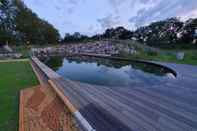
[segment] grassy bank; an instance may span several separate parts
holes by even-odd
[[[169,62],[173,63],[184,64],[197,65],[197,50],[182,50],[181,52],[184,52],[185,54],[185,56],[183,60],[178,60],[176,57],[176,52],[180,52],[181,51],[179,50],[180,51],[175,50],[172,50],[168,51],[162,51],[158,53],[152,52],[138,52],[138,54],[134,55],[129,55],[123,54],[120,56],[132,59],[136,59],[147,60],[154,61]]]
[[[38,82],[36,78],[28,61],[23,61],[19,62],[10,62],[0,63],[0,110],[0,131],[17,131],[18,129],[18,120],[19,92],[21,89],[33,86],[37,84],[38,84]]]
[[[119,44],[126,44],[130,47],[132,47],[137,50],[137,54],[135,55],[130,55],[124,54],[124,53],[119,56],[133,59],[149,60],[154,61],[169,62],[183,64],[197,65],[197,49],[191,49],[193,48],[187,49],[168,49],[168,50],[153,48],[155,47],[150,47],[146,45],[138,43],[138,42],[130,40],[114,40],[111,42]],[[177,60],[176,54],[178,53],[176,52],[184,52],[185,54],[185,56],[183,60]]]

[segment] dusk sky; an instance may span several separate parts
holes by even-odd
[[[131,30],[133,30],[137,27],[149,24],[151,22],[160,20],[175,16],[179,17],[183,20],[190,18],[197,18],[197,0],[24,0],[25,4],[35,12],[40,17],[46,20],[57,28],[62,36],[66,33],[80,32],[80,33],[88,35],[93,35],[96,33],[101,33],[107,28],[121,26],[123,26]]]

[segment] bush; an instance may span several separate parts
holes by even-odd
[[[157,56],[158,54],[158,52],[156,51],[149,51],[148,50],[147,55],[152,56]]]

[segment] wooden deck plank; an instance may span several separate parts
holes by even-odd
[[[110,95],[106,95],[105,93],[99,92],[95,90],[94,91],[94,87],[90,88],[89,86],[90,89],[88,89],[90,94],[93,94],[94,99],[100,100],[96,103],[99,103],[99,101],[102,105],[100,106],[103,106],[103,103],[108,106],[103,107],[111,110],[109,111],[112,112],[114,110],[116,110],[115,116],[123,121],[128,124],[132,121],[134,121],[139,124],[140,127],[143,127],[148,130],[152,130],[152,131],[156,130],[156,126],[152,125],[152,123],[151,123],[149,118],[142,114],[143,110],[140,111],[135,108],[130,108],[131,105],[129,106],[121,102],[116,99],[114,99],[114,97]],[[137,105],[133,105],[133,107],[135,106]],[[127,118],[127,120],[124,119]],[[111,108],[108,107],[110,106]],[[143,112],[146,113],[148,112]],[[132,120],[131,118],[132,115]],[[129,114],[131,115],[128,115]]]
[[[182,128],[189,129],[190,127],[186,125],[186,126],[183,126],[184,125],[184,122],[183,123],[178,123],[179,126]],[[158,111],[159,109],[163,111],[166,113],[166,112],[170,112],[168,110],[164,110],[160,108],[158,109],[156,108]],[[188,122],[187,124],[189,124],[190,122],[192,123],[190,120],[189,122],[187,121],[186,122]],[[138,108],[138,110],[142,109],[142,107],[141,108]],[[171,112],[170,113],[167,113],[167,115],[171,114]],[[173,114],[173,117],[175,117],[176,115]],[[185,119],[182,120],[182,119],[179,120],[184,121]],[[82,89],[84,89],[84,87],[81,87]],[[131,95],[130,98],[132,98]],[[121,102],[124,102],[125,100]],[[133,100],[133,101],[136,101],[136,100]],[[177,117],[180,117],[180,116],[177,116]],[[133,102],[131,101],[130,103]],[[96,93],[98,93],[97,91]],[[100,97],[99,99],[101,99]],[[150,105],[148,105],[150,107]],[[177,121],[175,123],[177,123]],[[193,126],[195,126],[194,124]],[[110,94],[110,93],[107,93]],[[155,106],[152,106],[155,107]],[[102,89],[103,90],[103,89]],[[93,92],[92,92],[93,93]],[[134,98],[133,98],[134,99]],[[144,104],[144,103],[143,103]],[[121,108],[121,107],[120,108]],[[147,112],[147,111],[146,111]],[[141,112],[142,113],[142,112]],[[172,122],[172,121],[171,121]],[[170,123],[171,124],[171,123]],[[195,123],[194,123],[195,124]]]
[[[148,95],[148,93],[146,93],[149,89],[135,88],[137,89],[132,88],[134,89],[129,89],[121,88],[123,89],[118,89],[118,92],[123,95],[128,95],[133,93],[137,96],[146,100],[146,101],[150,101],[152,103],[157,104],[157,105],[169,110],[170,110],[186,117],[186,118],[193,119],[195,122],[197,119],[197,108],[193,107],[192,108],[188,107],[188,104],[187,106],[183,106],[183,103],[179,104],[179,105],[175,103],[171,102],[174,100],[172,99],[167,100],[164,98],[169,98],[167,97],[162,98],[161,95],[154,93],[152,94],[149,93],[152,91],[150,90]],[[156,94],[156,96],[154,95]],[[145,90],[147,91],[144,91]],[[186,108],[188,109],[185,109]]]
[[[197,96],[194,96],[190,94],[185,91],[181,91],[181,89],[176,89],[180,91],[175,91],[175,89],[172,89],[174,87],[171,87],[171,89],[167,89],[166,88],[161,86],[161,87],[158,86],[157,88],[153,87],[155,88],[150,88],[152,92],[168,97],[172,99],[174,99],[183,103],[185,103],[190,106],[192,107],[196,107],[197,105]]]
[[[84,94],[83,91],[81,91],[79,92],[75,90],[72,90],[78,92],[78,94],[84,95],[82,96],[87,98],[87,96],[93,95],[93,97],[86,99],[87,101],[91,101],[92,105],[93,103],[95,108],[97,105],[101,105],[99,106],[102,107],[106,109],[106,110],[110,110],[110,112],[112,111],[114,112],[115,107],[117,111],[116,110],[115,114],[120,114],[118,113],[122,110],[121,109],[118,105],[111,104],[114,106],[112,107],[111,108],[109,103],[107,103],[107,104],[102,101],[100,100],[102,99],[95,99],[94,96],[96,95],[97,95],[98,92],[94,92],[97,94],[88,94],[85,92]],[[125,114],[124,116],[118,116],[123,118],[121,119],[125,119],[126,118]],[[108,120],[106,120],[102,123],[108,123]],[[137,129],[141,128],[140,127],[139,124]],[[127,121],[131,121],[131,119],[129,120],[128,118]],[[72,86],[72,89],[74,89],[74,86]],[[138,117],[135,118],[138,119]],[[68,84],[63,84],[66,85]],[[83,86],[82,88],[84,89]],[[108,101],[110,100],[105,100]],[[78,88],[80,88],[79,86]],[[98,95],[100,95],[99,93]],[[81,99],[80,97],[79,99]],[[112,101],[111,103],[113,103]],[[113,123],[112,125],[114,125]],[[131,123],[130,124],[131,126]]]
[[[104,97],[106,97],[104,93],[104,95],[99,93],[99,92],[95,90],[93,90],[97,88],[95,88],[87,87],[90,88],[89,91],[93,91],[94,92],[89,92],[89,94],[93,94],[93,98],[88,98],[89,100],[97,98],[96,99],[96,100],[91,103],[99,104],[99,102],[101,102],[101,106],[102,106],[107,109],[110,109],[109,105],[111,104],[109,103],[113,103],[112,106],[111,110],[109,111],[115,110],[116,108],[117,112],[114,114],[120,114],[121,111],[120,109],[122,109],[124,107],[126,109],[126,107],[122,106],[118,106],[118,105],[122,105],[122,103],[115,103],[117,102],[113,100],[114,98],[112,97],[112,100],[107,99]],[[144,122],[143,121],[143,119],[142,119],[139,121],[139,115],[141,115],[141,117],[145,117],[145,115],[143,116],[142,114],[151,114],[150,112],[148,113],[148,111],[147,110],[143,111],[143,108],[138,106],[138,108],[135,108],[135,110],[132,108],[127,108],[127,109],[128,110],[133,111],[132,114],[137,114],[138,116],[136,117],[138,120],[137,122],[140,123]],[[82,93],[85,88],[81,84],[78,88],[79,92],[77,93]],[[153,128],[156,128],[157,123],[154,121],[151,123],[155,123],[155,127]],[[109,102],[105,104],[108,106],[103,106],[105,102],[105,101]],[[117,117],[125,116],[123,117],[125,118],[126,116],[122,114],[121,114],[122,115]],[[88,96],[87,91],[85,95],[84,96],[84,97]],[[149,123],[147,119],[146,123],[147,125],[147,123],[151,125],[150,122]],[[151,116],[150,115],[145,119],[150,118],[151,118]],[[72,86],[72,90],[73,89],[74,89],[74,86]],[[98,97],[99,94],[102,97]],[[133,105],[133,107],[136,107],[136,105]],[[76,90],[74,90],[72,91],[76,92]],[[128,112],[126,114],[130,113],[132,112]],[[139,112],[140,110],[142,112]],[[69,85],[70,86],[71,88],[71,85]],[[83,90],[79,90],[82,89],[83,89]],[[113,106],[116,105],[115,107]],[[126,111],[122,111],[125,112],[126,112]],[[65,85],[67,85],[66,83]],[[76,86],[75,88],[77,88]],[[136,112],[137,110],[138,112]],[[133,115],[132,117],[134,117]],[[151,130],[153,130],[152,128]],[[150,127],[149,128],[150,130]]]
[[[82,94],[82,92],[78,92],[78,91],[74,89],[79,87],[77,87],[77,86],[73,84],[71,85],[70,86],[69,82],[68,80],[66,84],[64,84],[64,89],[68,89],[68,88],[72,87],[72,91],[77,93],[77,96],[74,98],[79,100],[83,99],[88,103],[90,104],[85,104],[85,105],[81,103],[80,106],[78,105],[80,108],[79,110],[83,112],[80,112],[85,115],[87,114],[84,114],[84,110],[86,113],[87,111],[83,109],[86,108],[88,105],[92,105],[92,108],[98,107],[95,103],[94,105],[91,103],[94,103],[93,99],[87,96],[90,96],[87,94],[83,95],[85,94]],[[89,106],[88,109],[88,110],[92,110],[92,113],[89,114],[91,114],[95,117],[93,118],[95,119],[91,119],[90,123],[92,120],[95,121],[96,121],[102,124],[103,125],[107,125],[106,128],[109,127],[114,127],[111,125],[115,125],[113,124],[109,124],[108,120],[104,120],[100,115],[101,114],[97,114],[96,111],[103,112],[99,110],[101,109],[100,108],[96,108],[98,109],[96,110],[91,109],[91,106]],[[97,127],[99,127],[98,124]],[[74,97],[73,95],[72,97]],[[62,84],[62,81],[61,82]],[[75,104],[76,106],[76,103]]]
[[[126,103],[124,104],[129,105],[132,107],[128,107],[130,108],[126,110],[133,109],[133,108],[140,112],[137,113],[139,114],[143,114],[143,115],[148,117],[149,118],[149,122],[152,122],[155,127],[158,125],[161,127],[166,125],[163,125],[154,120],[152,120],[154,117],[153,118],[154,114],[158,113],[158,111],[152,108],[149,107],[151,106],[145,106],[144,103],[141,102],[141,104],[139,100],[131,97],[128,98],[132,100],[128,102],[127,96],[126,99],[124,95],[123,97],[125,98],[119,103]],[[165,118],[168,119],[168,123],[169,122],[167,126],[164,128],[166,129],[171,126],[174,128],[177,122],[176,120],[174,123],[174,120],[169,120],[172,119],[167,117],[169,116],[165,116],[165,117],[161,119],[164,119]],[[179,125],[179,130],[184,129],[182,128],[186,129],[191,128],[186,125],[184,127],[184,123],[178,123]],[[121,96],[118,97],[117,95],[112,92],[108,92],[107,94],[113,94],[115,97],[113,99],[117,98],[117,99],[121,100]],[[158,119],[158,120],[162,117],[164,116],[161,115]],[[151,110],[155,112],[153,113],[150,112]],[[147,114],[149,114],[152,116],[147,116]],[[159,114],[161,114],[160,111]],[[127,116],[129,114],[128,112]],[[123,95],[122,93],[121,95]],[[178,128],[177,126],[176,128]],[[103,88],[102,89],[103,91]],[[149,112],[148,111],[149,109]]]
[[[197,107],[189,105],[190,104],[180,101],[175,100],[177,99],[171,99],[171,98],[164,95],[158,94],[160,93],[155,93],[149,89],[135,88],[137,89],[133,89],[133,90],[137,90],[139,93],[150,96],[150,97],[158,102],[160,102],[161,101],[165,103],[164,105],[167,107],[169,106],[173,106],[173,107],[177,109],[175,110],[182,110],[188,112],[193,114],[191,115],[197,115]],[[128,91],[130,90],[125,90]]]

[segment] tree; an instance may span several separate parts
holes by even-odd
[[[84,42],[82,41],[90,39],[88,36],[80,34],[79,32],[76,32],[72,34],[72,35],[68,33],[66,33],[64,38],[62,42],[64,43],[65,41],[65,43],[68,42]]]
[[[113,32],[114,34],[114,29],[112,28],[108,29],[106,29],[106,30],[102,36],[105,38],[112,38],[114,36]]]
[[[38,16],[29,9],[21,2],[18,2],[16,3],[19,10],[16,16],[15,23],[16,21],[16,29],[21,35],[19,36],[23,37],[19,39],[21,39],[23,43],[36,44],[53,44],[58,42],[60,38],[60,36],[58,32],[52,25],[45,21],[40,19]]]
[[[133,37],[133,32],[132,32],[128,30],[123,27],[118,27],[114,30],[116,31],[116,35],[118,39],[123,39],[123,40],[127,39],[131,39],[132,35]]]
[[[131,39],[132,35],[133,37],[133,32],[130,31],[121,26],[120,27],[107,29],[104,33],[103,36],[105,38],[122,39]]]
[[[48,22],[41,19],[34,13],[24,5],[24,3],[18,0],[1,0],[0,7],[0,44],[10,43],[15,44],[27,44],[25,43],[32,44],[53,44],[59,42],[60,36],[57,30],[50,24]]]
[[[177,34],[183,26],[183,22],[182,22],[177,18],[170,18],[165,20],[152,23],[148,26],[144,27],[142,27],[136,30],[135,33],[138,38],[139,41],[148,45],[158,47],[159,47],[169,48],[174,47],[179,45],[176,43],[180,43],[179,39],[177,36]]]
[[[185,22],[185,26],[183,27],[181,31],[182,33],[182,35],[181,40],[186,43],[191,43],[195,40],[193,39],[197,39],[197,31],[196,33],[197,29],[197,19],[190,19]]]
[[[0,44],[10,43],[14,41],[16,32],[15,31],[15,25],[12,23],[14,23],[14,19],[16,14],[16,9],[12,1],[8,0],[1,0],[0,7]]]

